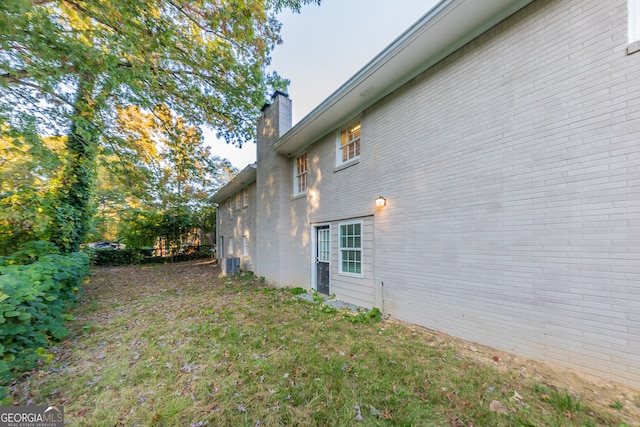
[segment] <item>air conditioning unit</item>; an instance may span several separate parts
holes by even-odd
[[[239,272],[240,268],[240,258],[235,257],[222,258],[221,270],[223,275],[229,275],[234,274]]]

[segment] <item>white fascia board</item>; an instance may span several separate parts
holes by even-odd
[[[274,143],[271,147],[274,151],[290,156],[332,131],[347,120],[361,112],[504,19],[531,2],[533,0],[443,0],[428,12],[337,90]]]
[[[214,194],[209,200],[210,203],[220,204],[230,197],[231,197],[244,188],[256,180],[257,173],[256,164],[251,164],[246,167],[240,172],[228,183]]]

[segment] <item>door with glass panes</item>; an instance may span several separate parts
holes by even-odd
[[[317,292],[328,295],[330,294],[330,229],[328,225],[326,226],[316,227],[316,288]]]

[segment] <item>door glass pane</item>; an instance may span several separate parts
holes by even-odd
[[[329,235],[330,237],[329,229],[318,229],[318,262],[329,262],[330,258],[329,241]]]

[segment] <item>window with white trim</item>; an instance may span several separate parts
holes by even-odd
[[[248,238],[247,236],[243,236],[243,256],[248,256]]]
[[[360,142],[361,126],[360,121],[339,132],[337,143],[337,164],[340,165],[359,158],[360,154]]]
[[[628,0],[628,40],[629,44],[640,41],[640,0]]]
[[[234,253],[233,243],[233,239],[234,238],[230,237],[228,239],[228,251],[229,255],[233,255]]]
[[[247,188],[245,188],[243,192],[243,207],[247,207],[249,204],[249,189]]]
[[[235,209],[237,210],[241,208],[241,201],[242,195],[239,191],[235,196]]]
[[[340,224],[339,229],[339,243],[340,265],[340,273],[362,276],[362,223],[359,222],[348,223]]]
[[[228,219],[232,219],[233,213],[232,203],[232,199],[230,197],[227,202],[227,207]]]
[[[294,194],[297,195],[301,194],[306,193],[307,187],[308,163],[308,157],[306,153],[296,158],[295,164],[294,177]]]

